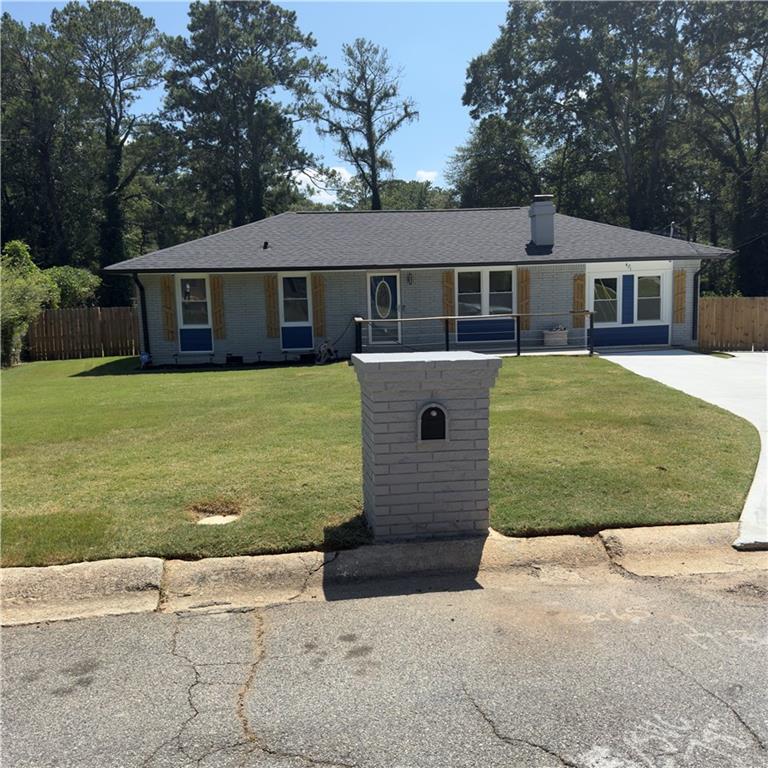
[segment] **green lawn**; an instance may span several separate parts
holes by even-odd
[[[133,374],[135,359],[66,361],[29,364],[3,373],[3,503],[2,560],[4,565],[48,564],[118,556],[153,555],[188,558],[354,545],[367,540],[360,518],[359,393],[353,370],[343,363],[332,366]],[[756,430],[743,420],[597,358],[532,357],[506,360],[491,398],[491,486],[492,526],[510,535],[593,530],[602,527],[737,519],[757,461],[759,440]],[[241,507],[243,518],[226,526],[195,526],[191,506],[224,501]]]

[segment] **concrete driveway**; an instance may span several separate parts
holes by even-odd
[[[751,422],[759,431],[761,438],[761,451],[755,476],[741,515],[739,535],[733,546],[740,549],[768,549],[768,353],[736,352],[732,358],[723,358],[681,350],[670,349],[641,352],[619,352],[600,355],[605,359],[620,365],[635,373],[652,379],[723,408]]]

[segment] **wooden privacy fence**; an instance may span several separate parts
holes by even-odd
[[[699,347],[705,350],[768,350],[768,297],[706,297],[699,300]]]
[[[31,360],[50,360],[107,356],[139,355],[139,326],[137,311],[134,307],[82,308],[47,310],[30,326],[27,338],[28,352]]]

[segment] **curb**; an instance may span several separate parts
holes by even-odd
[[[0,586],[2,590],[2,625],[6,626],[58,620],[156,611],[159,607],[163,562],[161,558],[139,557],[137,558],[114,559],[58,566],[19,568],[5,568],[0,571]]]
[[[8,626],[58,620],[158,611],[169,612],[250,608],[298,600],[327,599],[355,596],[349,589],[355,584],[424,576],[441,576],[472,580],[480,573],[503,573],[543,567],[570,570],[582,568],[608,568],[637,577],[661,577],[768,570],[768,552],[736,552],[731,545],[738,523],[607,529],[592,537],[569,535],[511,539],[492,530],[487,537],[423,541],[373,545],[351,550],[217,558],[187,561],[143,557],[99,561],[59,566],[1,569],[2,625]]]

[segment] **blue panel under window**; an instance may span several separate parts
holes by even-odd
[[[457,341],[465,343],[500,341],[511,341],[515,339],[515,318],[503,318],[491,319],[470,320],[470,319],[457,321]]]
[[[287,350],[307,350],[313,348],[313,335],[311,326],[283,326],[281,330],[282,349]]]
[[[595,328],[593,332],[594,346],[620,346],[643,345],[664,345],[669,343],[669,325],[652,326],[648,325],[640,326]]]
[[[622,324],[632,324],[634,321],[634,275],[623,275],[622,282]]]
[[[179,336],[180,352],[210,352],[213,348],[211,328],[194,328],[192,329],[180,329]]]

